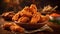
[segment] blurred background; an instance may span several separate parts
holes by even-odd
[[[38,9],[42,8],[47,5],[49,5],[53,6],[53,7],[57,5],[59,7],[55,10],[58,10],[59,12],[60,8],[60,0],[0,0],[0,14],[6,11],[15,11],[16,12],[22,9],[26,6],[30,6],[32,4],[36,4],[36,5]]]

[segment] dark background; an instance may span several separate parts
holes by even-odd
[[[23,2],[20,2],[19,7],[20,5],[20,9],[19,8],[17,5],[17,10],[19,10],[23,9],[25,6],[30,6],[32,4],[36,4],[38,9],[40,9],[41,6],[42,8],[47,5],[49,5],[53,6],[53,7],[57,5],[59,7],[55,10],[58,10],[59,12],[60,8],[60,0],[22,0],[24,1],[20,0]],[[10,11],[14,11],[13,8],[14,7],[10,7],[6,9],[7,5],[7,4],[2,1],[4,0],[0,0],[0,14],[7,10],[8,9]]]

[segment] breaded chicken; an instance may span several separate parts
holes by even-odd
[[[44,16],[41,16],[41,18],[40,22],[50,21],[48,20],[50,19],[48,15]]]
[[[31,19],[30,23],[32,24],[36,23],[40,20],[41,16],[41,15],[38,11],[36,14],[35,13]]]
[[[25,12],[20,12],[20,15],[23,16],[32,17],[32,13],[31,12],[23,11]]]
[[[24,28],[21,28],[23,27],[16,25],[18,24],[12,23],[6,23],[2,25],[2,28],[6,30],[12,31],[17,32],[15,31],[20,32],[24,32]]]
[[[29,9],[31,9],[29,7],[25,7],[20,13],[21,16],[26,16],[31,17],[32,15],[32,11],[31,13]]]
[[[12,18],[12,21],[17,21],[20,16],[20,13],[16,13]],[[19,10],[19,12],[20,12],[20,11]]]
[[[20,22],[25,23],[30,20],[28,17],[20,17],[18,20],[19,24]]]
[[[14,25],[10,26],[11,31],[23,33],[21,32],[24,32],[24,28],[21,27],[17,25]]]
[[[4,28],[6,28],[11,26],[13,24],[9,23],[6,23],[1,26]]]
[[[16,14],[13,12],[5,12],[7,13],[3,13],[2,16],[5,20],[12,20],[12,17]]]
[[[13,24],[11,23],[6,23],[2,25],[2,28],[5,30],[11,31],[10,28],[10,26]]]
[[[36,13],[37,11],[37,9],[36,5],[32,4],[31,3],[30,10],[32,13]]]
[[[12,20],[14,21],[19,20],[17,19],[21,17],[19,16],[26,16],[31,17],[32,15],[31,11],[30,13],[29,11],[29,7],[25,7],[24,9],[20,11],[16,14],[13,16]]]

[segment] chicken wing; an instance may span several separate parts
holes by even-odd
[[[31,9],[29,7],[25,7],[20,13],[21,16],[26,16],[31,17],[32,15],[32,11],[31,13],[29,9]]]
[[[11,31],[23,33],[21,32],[24,32],[24,28],[21,27],[17,25],[14,25],[10,26]]]
[[[48,20],[50,19],[48,15],[44,16],[41,16],[41,18],[40,22],[50,21]]]
[[[31,3],[30,10],[32,13],[36,13],[37,11],[37,9],[36,5],[32,4]]]
[[[13,12],[6,12],[2,14],[2,17],[6,20],[12,20],[12,17],[16,14]]]
[[[20,12],[19,14],[20,11],[12,17],[12,21],[17,21],[20,16]]]
[[[32,24],[37,23],[40,19],[41,15],[38,11],[36,14],[35,13],[31,19],[30,23]]]
[[[25,7],[24,9],[20,11],[16,14],[13,16],[12,20],[14,21],[19,20],[17,19],[21,17],[19,16],[26,16],[31,17],[32,15],[31,11],[30,13],[29,11],[29,7]]]
[[[6,23],[2,25],[2,27],[5,31],[6,30],[10,31],[10,28],[9,27],[13,24],[9,23]]]
[[[6,24],[2,25],[2,28],[6,30],[17,32],[24,32],[24,28],[21,28],[23,27],[16,25],[18,24],[12,23],[4,23]]]
[[[30,20],[29,19],[28,17],[22,17],[18,19],[19,24],[20,22],[25,23]]]
[[[13,24],[9,23],[4,23],[6,24],[2,25],[3,28],[8,27],[9,27]]]

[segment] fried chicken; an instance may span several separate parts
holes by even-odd
[[[27,17],[20,17],[18,20],[19,24],[20,22],[24,23],[28,22],[30,19]]]
[[[30,10],[32,13],[36,13],[37,11],[37,9],[36,5],[32,4],[31,3]]]
[[[9,27],[13,24],[10,23],[6,23],[1,26],[4,28]]]
[[[12,23],[6,23],[2,25],[2,28],[6,30],[12,31],[16,32],[16,31],[20,32],[24,32],[24,28],[21,28],[23,27],[16,25],[18,24]]]
[[[6,23],[2,25],[2,27],[4,30],[8,30],[9,32],[10,28],[9,27],[13,24],[11,23]]]
[[[29,11],[29,7],[25,7],[24,9],[20,11],[16,14],[13,16],[12,20],[14,21],[19,20],[17,19],[21,17],[19,16],[24,16],[31,17],[32,15],[33,14]]]
[[[20,12],[19,14],[20,10],[19,12],[15,14],[12,18],[12,21],[17,21],[20,16]]]
[[[41,16],[41,18],[40,22],[50,21],[48,20],[50,19],[48,15],[44,16]]]
[[[10,26],[11,31],[23,33],[21,32],[24,32],[24,28],[21,27],[15,24]]]
[[[41,16],[41,15],[38,11],[36,14],[35,13],[31,19],[30,23],[32,24],[36,23],[35,24],[40,20]]]
[[[13,12],[5,12],[7,13],[3,13],[2,16],[5,20],[12,20],[12,17],[16,14]]]
[[[24,8],[20,13],[21,16],[26,16],[31,17],[32,16],[32,12],[30,12],[30,8],[28,6]]]

